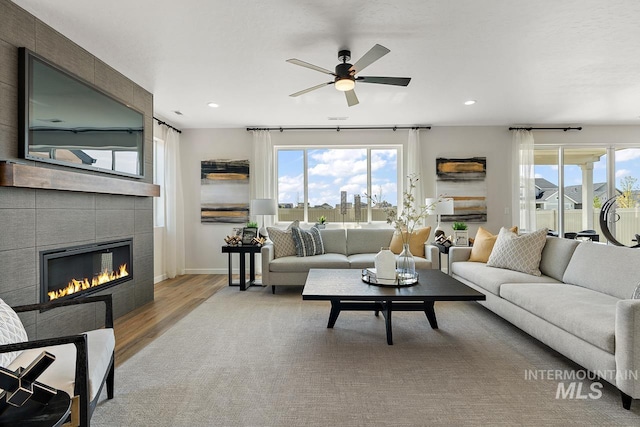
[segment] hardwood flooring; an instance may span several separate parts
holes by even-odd
[[[195,308],[222,288],[228,285],[228,275],[185,275],[159,282],[155,286],[155,297],[153,301],[119,318],[114,321],[114,331],[116,339],[115,358],[115,363],[117,367],[166,331],[180,319],[187,315]]]

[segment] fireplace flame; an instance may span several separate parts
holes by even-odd
[[[126,264],[121,264],[117,271],[112,271],[110,272],[106,269],[95,276],[90,280],[86,278],[78,280],[72,278],[66,287],[56,290],[48,292],[49,300],[61,298],[74,293],[104,284],[109,282],[129,275]]]

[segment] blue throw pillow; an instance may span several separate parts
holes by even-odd
[[[292,227],[291,229],[294,242],[296,248],[297,256],[300,257],[310,256],[324,254],[325,252],[323,243],[318,229],[314,227],[307,231],[297,227]]]

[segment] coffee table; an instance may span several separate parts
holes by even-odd
[[[407,287],[395,287],[371,285],[362,281],[360,269],[310,269],[302,295],[303,300],[327,300],[331,302],[331,308],[327,328],[333,328],[341,311],[373,311],[377,315],[381,311],[385,318],[387,344],[392,346],[392,311],[424,311],[432,329],[438,328],[434,307],[435,301],[457,301],[486,300],[485,294],[473,289],[439,270],[420,270],[418,284]]]

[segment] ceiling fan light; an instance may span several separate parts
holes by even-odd
[[[355,81],[349,78],[343,78],[335,81],[335,88],[340,91],[346,92],[347,91],[353,90],[355,86]]]

